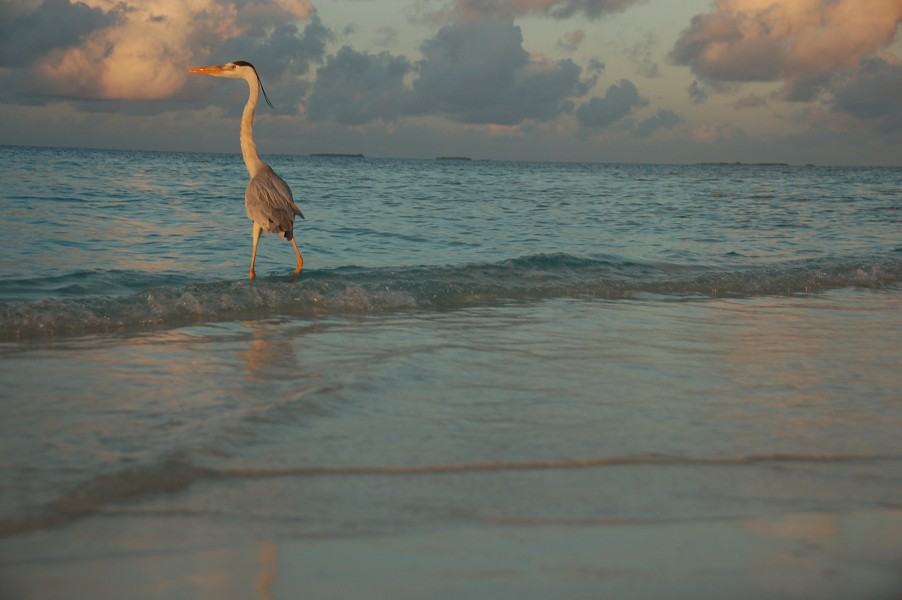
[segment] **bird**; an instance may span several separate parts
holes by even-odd
[[[252,241],[253,245],[249,277],[252,282],[256,277],[255,264],[259,240],[263,231],[277,234],[291,242],[297,255],[295,274],[296,278],[302,269],[304,261],[294,236],[294,224],[295,216],[305,217],[294,200],[289,186],[269,165],[259,158],[253,136],[254,114],[261,90],[268,106],[275,108],[270,101],[255,67],[250,62],[239,60],[220,65],[186,68],[187,73],[246,80],[249,87],[249,96],[243,111],[240,126],[240,145],[242,156],[250,178],[245,194],[245,205],[248,218],[253,221]]]

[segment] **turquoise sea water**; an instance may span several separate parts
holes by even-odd
[[[209,597],[383,597],[666,597],[675,590],[703,597],[849,597],[890,597],[902,588],[902,178],[900,169],[731,165],[660,166],[265,157],[291,187],[306,217],[297,231],[306,269],[293,281],[294,249],[274,236],[261,240],[256,282],[247,281],[251,242],[242,200],[247,177],[239,156],[0,147],[0,596],[28,598]]]

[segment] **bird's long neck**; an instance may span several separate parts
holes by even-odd
[[[240,129],[240,145],[244,161],[250,177],[253,178],[259,171],[265,167],[265,163],[259,158],[253,138],[253,129],[254,113],[259,97],[259,83],[254,79],[247,79],[249,87],[249,97],[243,111]]]

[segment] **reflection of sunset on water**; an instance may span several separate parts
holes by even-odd
[[[243,326],[250,331],[246,349],[242,354],[248,378],[251,382],[259,383],[278,380],[292,380],[297,373],[298,369],[298,346],[302,343],[301,336],[290,338],[272,335],[274,327],[278,327],[279,323],[275,321],[270,323],[262,322],[244,322]]]
[[[267,540],[260,543],[259,565],[260,570],[256,581],[256,585],[260,600],[272,600],[274,597],[272,593],[273,584],[278,574],[279,546],[271,540]]]
[[[757,521],[751,521],[744,524],[745,529],[751,533],[764,536],[771,536],[784,539],[817,543],[834,543],[840,535],[839,527],[841,518],[834,514],[803,513],[801,514],[789,514],[776,516],[770,519],[764,519]]]
[[[880,400],[860,391],[869,388],[878,396],[891,389],[898,350],[892,343],[874,344],[880,337],[875,329],[887,326],[864,305],[854,308],[817,296],[801,296],[770,301],[725,301],[710,312],[714,327],[708,340],[726,362],[717,362],[717,369],[730,383],[744,390],[741,404],[729,396],[722,399],[722,407],[732,406],[735,418],[771,431],[774,450],[812,438],[812,443],[832,429],[842,438],[871,422],[870,407]],[[868,436],[864,435],[848,448],[851,452],[869,447]],[[882,418],[902,425],[901,417],[886,413]],[[849,392],[856,394],[857,404],[853,410],[847,402]],[[867,380],[862,380],[862,372],[868,372]],[[775,410],[779,418],[772,418]]]
[[[811,591],[811,583],[805,583],[806,576],[812,576],[826,582],[833,581],[835,587],[832,593],[857,595],[867,588],[882,590],[880,594],[872,597],[892,597],[886,593],[902,590],[902,554],[899,550],[898,540],[902,534],[902,511],[889,509],[882,511],[843,514],[827,513],[787,513],[745,522],[741,527],[748,536],[748,570],[753,573],[774,573],[756,578],[761,590],[769,593],[808,596]],[[869,574],[860,562],[872,560],[887,566],[886,572]]]

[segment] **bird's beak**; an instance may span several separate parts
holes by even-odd
[[[216,66],[208,66],[193,68],[186,69],[186,72],[194,74],[217,75],[224,73],[224,67],[220,65]]]

